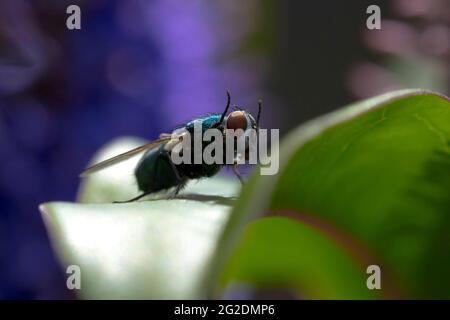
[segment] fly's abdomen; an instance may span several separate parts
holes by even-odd
[[[135,175],[139,189],[144,192],[155,192],[174,187],[181,183],[178,179],[177,175],[174,171],[169,158],[164,149],[164,145],[162,145],[157,148],[147,151],[142,157],[135,170]]]

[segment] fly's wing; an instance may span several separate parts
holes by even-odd
[[[110,166],[114,165],[118,163],[126,160],[142,152],[156,147],[171,140],[171,137],[165,137],[158,139],[126,152],[118,155],[109,159],[105,160],[90,167],[89,167],[80,174],[80,177],[83,177],[104,169]]]
[[[171,138],[172,136],[172,134],[170,133],[161,133],[159,136],[160,139]]]

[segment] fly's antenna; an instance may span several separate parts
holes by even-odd
[[[227,113],[230,106],[231,98],[230,92],[227,89],[227,104],[225,109],[220,119],[219,123],[220,125],[223,121]]]
[[[256,121],[257,126],[259,129],[259,124],[260,118],[262,107],[262,101],[260,98],[258,101],[258,113]]]

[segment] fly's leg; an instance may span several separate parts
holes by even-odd
[[[183,179],[181,178],[179,173],[178,170],[175,165],[171,160],[171,158],[168,151],[166,151],[164,152],[167,157],[168,161],[171,166],[174,173],[177,179],[178,185],[177,185],[175,190],[174,191],[169,197],[169,199],[173,199],[176,198],[176,197],[180,191],[184,186]]]
[[[124,201],[115,201],[112,203],[128,203],[136,201],[140,199],[145,196],[149,195],[152,192],[145,192],[138,196],[128,200]]]
[[[237,165],[233,165],[232,168],[233,172],[239,180],[242,186],[244,185],[244,180],[240,173],[239,173],[237,169]]]
[[[168,198],[169,199],[175,199],[178,194],[180,191],[184,186],[184,184],[182,183],[178,185],[177,185],[175,190],[174,191]]]

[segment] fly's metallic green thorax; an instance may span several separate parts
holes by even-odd
[[[202,124],[202,131],[205,132],[205,131],[214,127],[218,124],[220,123],[221,115],[222,114],[214,113],[213,114],[209,114],[195,119],[188,122],[185,126],[185,128],[189,131],[194,130],[194,125],[196,122]]]
[[[195,137],[194,128],[195,124],[201,124],[202,132],[201,131],[202,136],[208,130],[214,128],[220,128],[221,124],[220,122],[221,118],[221,114],[209,114],[196,119],[191,121],[186,124],[185,129],[190,133],[191,137]],[[197,178],[197,176],[206,176],[208,177],[214,175],[223,166],[212,164],[213,165],[201,164],[194,164],[194,155],[192,152],[191,156],[191,160],[192,168],[189,167],[189,165],[180,165],[180,170],[183,170],[188,176],[193,178]],[[202,150],[212,143],[212,141],[204,141],[201,139],[202,146]],[[191,139],[191,150],[194,150],[194,139]]]

